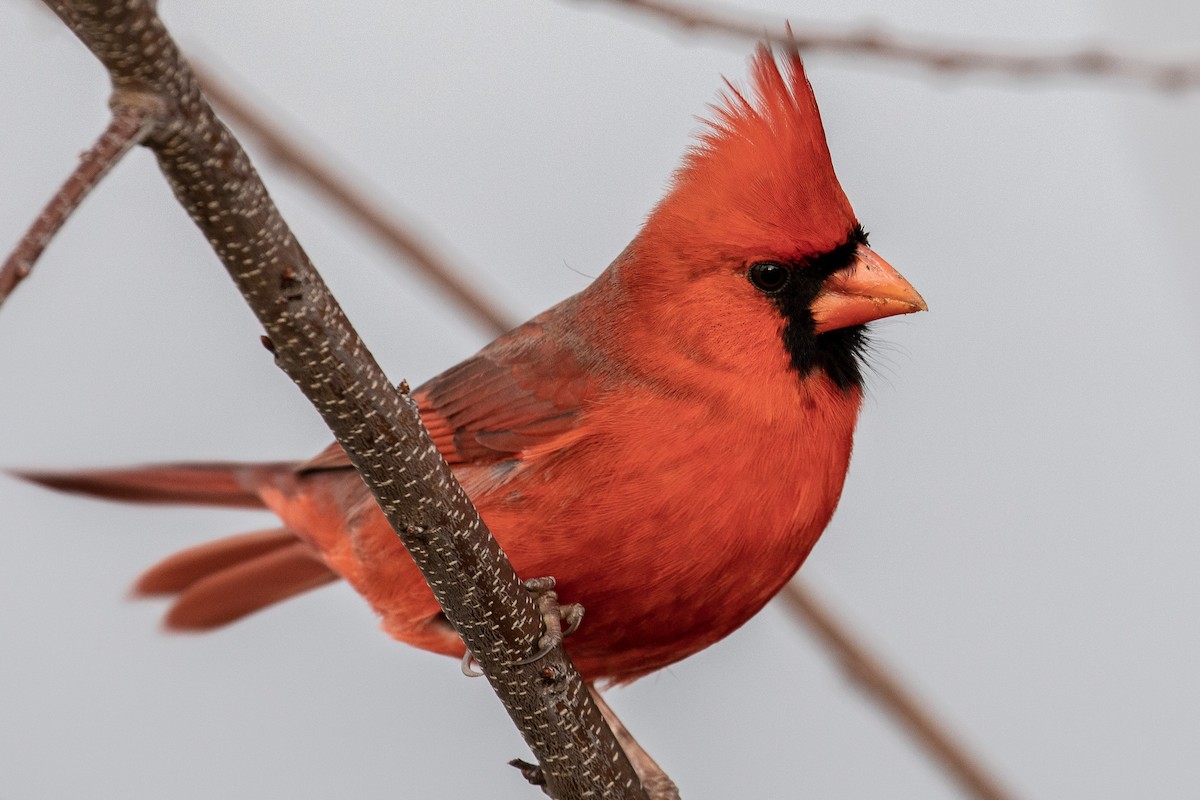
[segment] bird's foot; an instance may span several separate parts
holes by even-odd
[[[472,653],[467,649],[461,661],[461,672],[467,677],[473,678],[480,677],[484,675],[483,671],[479,669]]]
[[[577,603],[560,605],[555,590],[556,583],[554,577],[542,577],[523,581],[526,589],[533,594],[538,610],[542,617],[544,632],[538,642],[539,649],[534,655],[513,662],[513,666],[533,663],[542,658],[563,642],[564,637],[571,635],[580,627],[584,614],[584,607]]]

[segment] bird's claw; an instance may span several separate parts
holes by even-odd
[[[475,662],[474,657],[468,649],[461,660],[461,671],[467,677],[474,678],[483,676],[483,671],[478,669],[474,665],[478,662]]]
[[[560,605],[555,590],[556,581],[552,576],[524,580],[523,586],[532,593],[543,621],[544,631],[538,642],[539,650],[531,656],[512,662],[511,666],[526,665],[537,661],[544,657],[563,642],[564,637],[571,635],[580,627],[584,614],[584,607],[577,603]]]

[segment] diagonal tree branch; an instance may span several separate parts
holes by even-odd
[[[156,13],[153,0],[45,0],[109,71],[116,99],[128,94],[153,96],[164,111],[145,136],[177,198],[206,237],[267,332],[264,343],[321,414],[358,469],[537,758],[548,794],[560,800],[588,797],[647,798],[633,769],[560,646],[534,664],[518,663],[537,648],[542,626],[533,602],[423,428],[406,385],[395,389],[362,343],[274,205],[244,151],[213,113],[193,74]]]
[[[1045,78],[1073,75],[1120,79],[1159,90],[1174,91],[1200,88],[1200,58],[1174,61],[1154,60],[1115,53],[1101,48],[1084,48],[1059,52],[1027,53],[931,40],[919,41],[909,40],[872,26],[843,29],[810,25],[789,26],[786,30],[771,30],[766,23],[739,17],[728,11],[713,11],[663,0],[606,0],[612,5],[647,13],[685,31],[698,31],[787,45],[795,42],[803,52],[823,51],[890,61],[916,64],[940,72],[994,72],[1021,78]]]

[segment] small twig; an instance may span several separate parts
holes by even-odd
[[[839,660],[845,672],[897,720],[955,779],[969,795],[980,800],[1009,800],[1011,796],[985,769],[980,762],[970,755],[913,695],[888,673],[880,662],[852,637],[808,589],[793,580],[779,595],[784,604],[815,633],[817,637]]]
[[[148,95],[119,94],[112,104],[112,120],[92,147],[81,155],[79,164],[35,220],[0,269],[0,306],[17,286],[31,271],[34,265],[54,236],[91,190],[127,152],[147,136],[162,110],[161,104]]]
[[[740,18],[729,12],[715,12],[658,0],[606,0],[612,4],[649,13],[687,31],[706,31],[759,41],[764,39],[784,46],[794,41],[804,52],[823,51],[917,64],[940,72],[994,72],[1024,78],[1076,75],[1124,79],[1166,91],[1200,88],[1200,59],[1171,61],[1146,59],[1115,53],[1099,48],[1083,48],[1059,52],[1021,54],[1003,50],[930,41],[912,42],[889,34],[880,28],[864,26],[845,30],[793,24],[789,30],[772,30],[764,23]]]
[[[589,692],[609,727],[613,732],[637,773],[642,785],[651,800],[681,800],[677,786],[651,756],[641,746],[592,684],[588,686]]]
[[[485,326],[501,332],[507,331],[513,324],[491,301],[459,277],[455,270],[412,230],[386,214],[362,192],[327,166],[327,161],[307,150],[211,72],[194,66],[205,93],[231,121],[260,141],[269,157],[292,169],[347,214],[383,240],[394,252],[441,288]]]

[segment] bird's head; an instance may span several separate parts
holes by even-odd
[[[635,297],[648,298],[663,332],[696,359],[783,366],[805,378],[820,370],[842,391],[861,386],[860,360],[865,342],[863,324],[877,319],[926,309],[921,296],[888,264],[867,247],[866,236],[834,173],[818,109],[797,49],[784,53],[782,71],[771,49],[764,45],[752,56],[752,88],[746,93],[730,85],[674,177],[671,190],[654,210],[622,260],[621,279]]]

